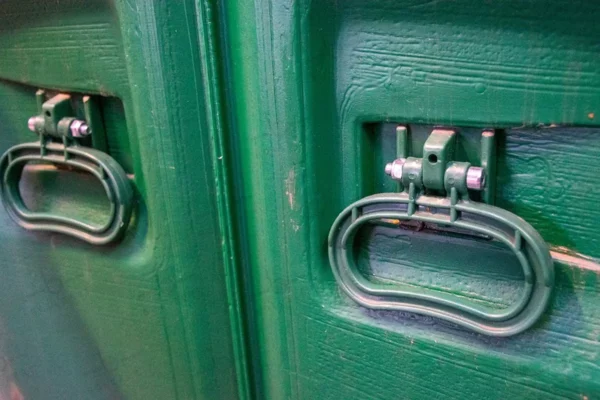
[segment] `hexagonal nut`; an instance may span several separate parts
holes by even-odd
[[[71,136],[76,138],[83,137],[89,135],[89,127],[85,121],[74,119],[69,127],[69,128],[71,132]]]
[[[405,164],[406,160],[407,159],[401,158],[395,160],[391,163],[386,164],[385,171],[385,173],[395,180],[401,180],[402,178],[403,165]]]

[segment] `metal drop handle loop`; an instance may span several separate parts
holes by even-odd
[[[514,214],[494,206],[462,200],[421,195],[413,198],[408,192],[378,194],[364,198],[347,207],[338,217],[332,226],[329,236],[329,258],[337,283],[353,300],[365,307],[375,309],[409,311],[440,318],[480,333],[493,336],[510,336],[524,331],[535,323],[548,305],[554,281],[554,268],[548,247],[537,231],[529,224]],[[525,276],[520,299],[505,309],[497,310],[463,301],[456,297],[438,293],[425,289],[408,288],[377,284],[369,281],[356,269],[352,255],[354,236],[363,224],[369,221],[386,218],[430,222],[469,230],[485,234],[503,243],[513,251],[521,264]],[[419,211],[421,207],[436,207],[437,213]]]
[[[125,172],[117,162],[107,154],[97,150],[64,143],[42,141],[16,145],[6,151],[0,160],[0,191],[4,207],[11,218],[23,228],[34,231],[45,231],[65,234],[96,245],[104,245],[112,242],[121,237],[127,228],[132,214],[133,204],[133,189]],[[33,212],[26,207],[20,195],[19,182],[23,169],[30,162],[67,166],[90,173],[100,181],[111,204],[110,217],[107,223],[100,227],[91,225],[73,218],[49,213]]]

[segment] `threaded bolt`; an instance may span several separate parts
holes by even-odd
[[[28,129],[32,132],[36,133],[36,125],[38,122],[40,118],[39,116],[33,116],[28,119]]]

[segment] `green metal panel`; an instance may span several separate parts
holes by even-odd
[[[597,127],[600,99],[598,6],[595,2],[554,0],[483,2],[470,1],[333,1],[240,0],[223,3],[230,87],[232,147],[236,157],[236,183],[245,269],[248,286],[252,364],[258,397],[271,399],[510,398],[594,398],[600,395],[599,339],[600,209],[597,204],[600,184],[600,131]],[[498,145],[496,204],[532,223],[551,247],[556,270],[553,299],[542,319],[526,332],[509,338],[489,338],[420,314],[368,310],[351,301],[335,284],[327,254],[327,235],[333,221],[346,206],[367,195],[396,189],[384,179],[383,166],[394,158],[396,139],[393,134],[396,123],[437,125],[467,129],[503,128]],[[521,277],[507,251],[471,238],[377,227],[363,231],[356,247],[358,267],[377,281],[397,281],[467,296],[472,300],[499,304],[508,301]],[[421,148],[425,139],[418,135],[411,148]]]
[[[8,356],[14,374],[9,375],[3,362],[0,377],[15,381],[25,399],[93,399],[112,398],[147,399],[236,398],[245,391],[244,354],[239,333],[234,271],[230,259],[230,241],[221,239],[228,232],[227,205],[220,193],[224,191],[218,100],[219,93],[214,62],[214,11],[208,2],[100,1],[11,1],[0,1],[0,146],[2,153],[12,145],[36,140],[27,127],[27,119],[37,113],[35,91],[39,88],[100,96],[108,153],[119,162],[132,179],[136,201],[133,220],[122,242],[99,247],[57,234],[32,233],[18,227],[0,211],[0,317],[2,321],[2,360]],[[100,221],[106,217],[106,199],[94,178],[79,173],[35,168],[21,178],[21,192],[43,210]],[[0,390],[3,397],[7,382]]]

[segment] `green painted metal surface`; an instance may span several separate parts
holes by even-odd
[[[597,127],[600,93],[597,3],[584,1],[475,2],[471,1],[329,1],[241,0],[224,3],[233,110],[231,123],[239,174],[236,184],[247,249],[244,261],[252,300],[249,306],[253,321],[252,356],[259,397],[271,399],[411,399],[446,398],[526,399],[595,398],[600,394],[598,273],[600,209],[597,204],[600,133]],[[484,128],[506,128],[498,138],[496,205],[527,220],[551,247],[556,271],[554,294],[542,319],[526,332],[509,338],[489,338],[419,314],[370,310],[357,305],[336,286],[327,255],[327,235],[336,216],[348,205],[370,194],[397,191],[396,185],[382,174],[385,163],[396,158],[396,124],[428,124],[446,127],[472,127],[479,136]],[[470,238],[442,235],[435,231],[404,231],[391,227],[376,227],[362,232],[356,249],[358,266],[375,281],[402,283],[462,295],[485,304],[506,305],[513,301],[523,277],[509,251]],[[412,143],[412,149],[422,148],[426,135]],[[468,154],[474,147],[467,146],[459,151]]]
[[[7,0],[0,2],[0,150],[36,139],[27,128],[27,120],[38,112],[35,93],[39,89],[97,97],[105,135],[90,144],[112,156],[126,172],[135,191],[133,217],[123,239],[102,248],[60,235],[22,230],[0,210],[0,350],[11,363],[0,376],[0,396],[7,394],[13,381],[26,399],[190,399],[295,399],[556,398],[591,399],[600,396],[600,282],[600,210],[597,199],[600,194],[600,94],[598,6],[590,1],[543,0],[498,2],[389,0],[357,1],[231,0],[227,1],[63,0],[49,2]],[[481,165],[481,130],[497,129],[495,189],[478,197],[528,221],[550,247],[556,273],[551,302],[539,321],[523,333],[507,338],[488,337],[419,313],[371,309],[357,305],[338,286],[328,258],[327,236],[339,212],[365,196],[399,190],[384,174],[384,164],[398,157],[418,156],[434,126],[460,128],[454,160]],[[357,270],[371,282],[399,284],[457,296],[486,308],[504,309],[517,300],[525,275],[511,250],[477,236],[381,224],[359,230],[352,250]],[[18,188],[27,207],[102,224],[111,212],[98,180],[86,174],[33,166],[25,169]],[[398,124],[409,127],[410,135],[397,134]]]

